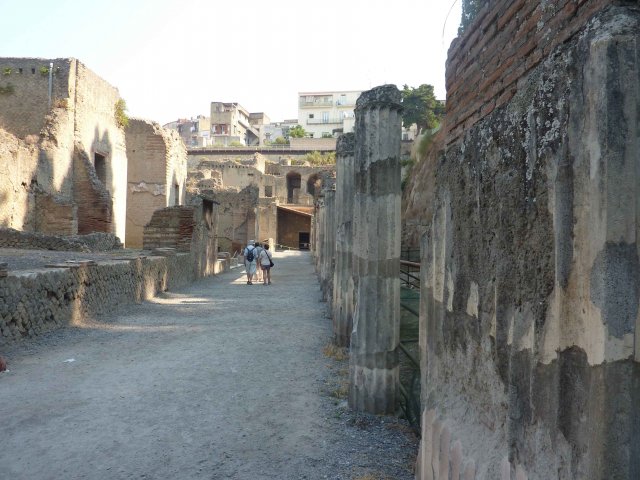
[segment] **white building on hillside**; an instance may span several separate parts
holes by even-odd
[[[342,133],[347,133],[353,131],[355,121],[354,112],[356,101],[362,91],[336,91],[314,92],[299,92],[298,115],[298,122],[312,138],[335,137]]]

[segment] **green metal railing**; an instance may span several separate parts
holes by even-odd
[[[420,435],[420,417],[421,413],[420,402],[420,385],[419,336],[420,264],[412,261],[400,260],[400,267],[401,292],[400,299],[401,310],[400,329],[400,351],[402,355],[400,361],[400,391],[402,399],[401,406],[403,413],[418,436]]]

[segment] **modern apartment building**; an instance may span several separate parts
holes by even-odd
[[[362,91],[336,91],[314,92],[299,92],[298,115],[298,122],[312,138],[335,137],[341,133],[353,132],[355,103]]]
[[[213,145],[218,145],[229,146],[235,144],[248,145],[257,145],[261,144],[261,125],[265,122],[265,118],[268,123],[268,117],[262,113],[250,113],[238,103],[211,102],[211,139]]]
[[[163,127],[168,129],[177,131],[187,148],[200,147],[205,147],[211,145],[210,136],[210,118],[201,115],[187,119],[179,119],[176,121],[165,124]]]

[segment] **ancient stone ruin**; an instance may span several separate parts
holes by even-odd
[[[432,170],[412,179],[405,191],[404,239],[421,249],[420,334],[422,433],[416,479],[518,479],[640,479],[639,423],[640,397],[637,342],[640,283],[637,236],[640,81],[640,8],[635,1],[487,1],[469,27],[451,46],[447,66],[447,111],[442,132],[435,137],[425,160]],[[344,344],[345,278],[353,275],[355,305],[350,340],[352,360],[351,405],[366,410],[393,411],[396,295],[393,282],[398,275],[400,220],[393,157],[394,101],[359,111],[356,130],[354,182],[339,175],[352,176],[339,166],[336,197],[354,196],[351,262],[345,261],[345,214],[338,205],[332,218],[327,201],[318,205],[317,231],[331,231],[321,223],[336,218],[335,239],[315,235],[320,278],[331,273],[340,289],[332,304],[337,344]],[[326,254],[336,257],[335,273],[327,269]],[[361,107],[372,99],[363,95]]]
[[[4,249],[0,266],[0,343],[38,334],[61,326],[90,321],[120,304],[142,301],[162,291],[229,268],[231,258],[218,259],[216,203],[212,200],[195,194],[186,204],[187,150],[177,135],[150,121],[131,119],[125,129],[121,100],[117,90],[75,59],[29,59],[1,58],[0,103],[0,248]],[[127,247],[146,250],[122,250],[124,240]],[[146,228],[148,239],[142,238]]]
[[[312,166],[308,165],[292,165],[289,160],[274,161],[262,154],[256,153],[249,158],[210,159],[204,154],[189,157],[189,170],[187,182],[187,202],[191,196],[205,195],[219,204],[219,244],[222,249],[231,252],[240,252],[250,239],[281,245],[285,248],[309,249],[314,202],[323,189],[335,183],[335,165]]]
[[[126,207],[126,176],[127,162],[124,133],[118,124],[115,113],[120,98],[118,91],[76,59],[35,59],[1,58],[3,91],[0,95],[0,192],[3,207],[0,211],[0,225],[20,230],[55,235],[71,235],[97,232],[112,233],[124,240]]]

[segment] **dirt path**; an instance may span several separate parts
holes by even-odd
[[[246,285],[242,269],[201,281],[181,291],[167,293],[151,302],[131,306],[84,328],[66,328],[14,346],[5,351],[10,371],[0,374],[0,479],[335,479],[374,478],[409,479],[417,442],[406,426],[392,418],[355,415],[347,409],[340,388],[348,363],[322,355],[332,330],[308,254],[276,253],[273,286]]]

